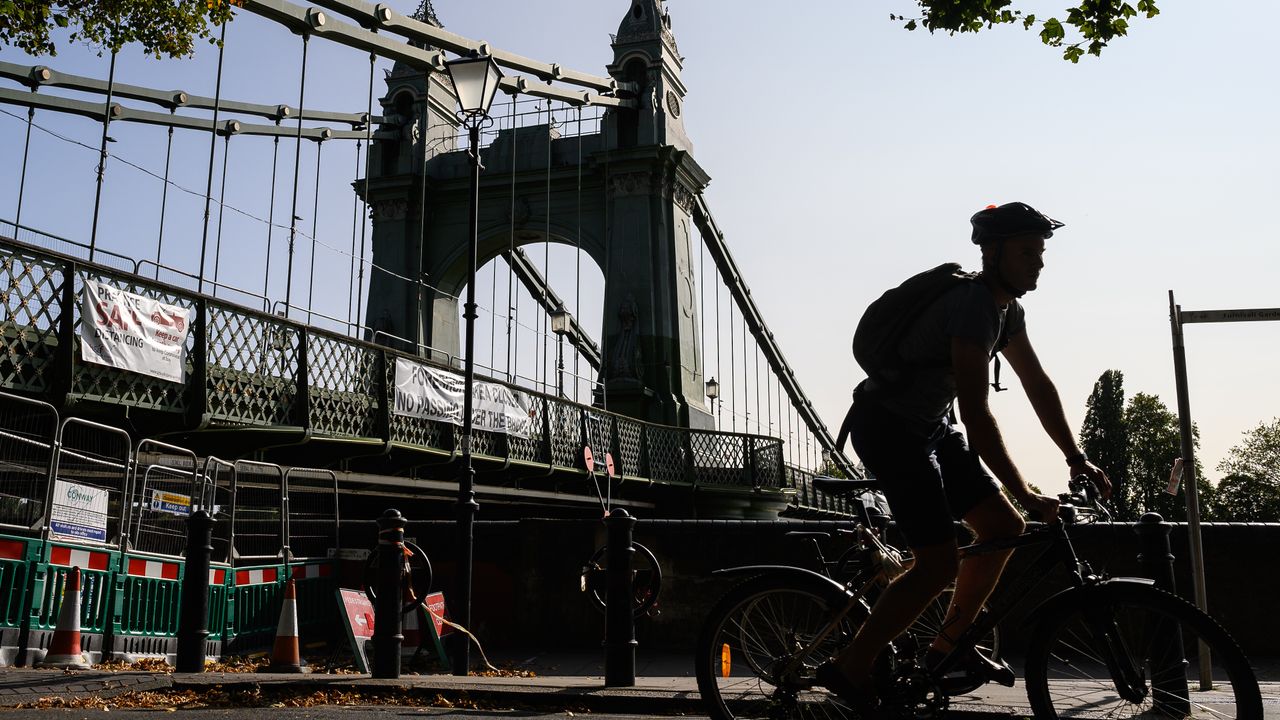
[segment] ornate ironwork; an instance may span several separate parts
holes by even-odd
[[[72,398],[173,412],[178,418],[203,417],[214,426],[305,426],[318,436],[376,439],[383,431],[392,443],[450,454],[456,451],[459,430],[451,423],[414,418],[383,406],[383,398],[394,396],[394,359],[402,353],[373,344],[310,328],[288,320],[38,248],[0,241],[0,281],[6,284],[0,302],[4,357],[0,359],[0,387],[60,403]],[[582,468],[582,444],[589,443],[598,458],[612,452],[617,474],[672,484],[704,484],[725,488],[762,489],[793,493],[796,512],[847,513],[848,503],[836,503],[815,490],[807,472],[784,466],[782,442],[775,438],[658,426],[522,389],[529,401],[530,431],[528,438],[478,431],[474,439],[474,452],[491,457],[568,468]],[[183,385],[80,361],[76,328],[84,278],[96,279],[124,289],[195,310],[187,347],[187,384]],[[272,520],[261,518],[263,532]]]
[[[66,266],[62,263],[5,247],[0,259],[0,280],[4,288],[0,296],[0,340],[3,344],[3,355],[0,359],[0,384],[6,389],[23,393],[43,395],[51,391],[54,364],[59,348],[58,330],[62,320],[61,290],[66,278]]]

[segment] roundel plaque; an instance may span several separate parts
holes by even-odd
[[[611,478],[615,477],[615,468],[614,459],[611,453],[606,453],[605,458],[605,462],[607,475]]]
[[[582,453],[584,465],[584,469],[590,472],[594,469],[594,457],[590,446],[584,446]]]
[[[679,117],[681,113],[680,99],[674,91],[668,91],[666,98],[668,108],[673,117]]]

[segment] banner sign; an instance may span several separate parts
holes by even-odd
[[[180,383],[185,381],[185,344],[189,329],[190,310],[129,292],[85,278],[79,333],[83,360]]]
[[[150,509],[153,511],[182,516],[189,516],[191,511],[191,498],[185,495],[153,489],[150,502]]]
[[[56,479],[51,509],[50,529],[52,535],[64,539],[106,542],[108,495],[107,490]]]
[[[464,393],[464,380],[460,375],[397,357],[395,372],[394,414],[462,425]],[[527,394],[496,383],[477,381],[473,383],[472,423],[475,430],[507,434],[528,439],[532,430],[534,413],[531,400]]]

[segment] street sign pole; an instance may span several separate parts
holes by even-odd
[[[1207,594],[1204,572],[1199,500],[1194,452],[1193,424],[1189,407],[1189,394],[1186,365],[1183,325],[1187,323],[1228,322],[1247,322],[1280,320],[1280,308],[1226,310],[1184,311],[1175,303],[1174,294],[1170,289],[1169,294],[1171,328],[1183,470],[1183,484],[1186,492],[1189,539],[1195,600],[1198,607],[1207,613]],[[1208,649],[1202,642],[1200,646],[1200,690],[1211,690],[1211,670]]]

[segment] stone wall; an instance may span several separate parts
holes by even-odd
[[[604,619],[580,589],[581,568],[605,539],[604,526],[600,521],[524,520],[504,522],[476,522],[473,626],[486,647],[595,652],[600,649]],[[691,652],[702,620],[715,602],[737,579],[713,575],[717,568],[753,564],[786,564],[806,562],[813,553],[783,534],[791,530],[833,530],[837,525],[827,522],[709,521],[641,521],[636,528],[636,540],[650,548],[658,558],[665,577],[657,615],[636,622],[640,651]],[[1205,524],[1203,530],[1209,610],[1252,656],[1280,656],[1280,614],[1276,610],[1280,589],[1280,570],[1271,552],[1280,544],[1280,525],[1244,524]],[[1079,528],[1075,536],[1078,555],[1092,563],[1094,570],[1115,576],[1139,574],[1137,538],[1132,524],[1099,524]],[[454,574],[455,525],[449,521],[411,524],[409,531],[428,552],[436,569],[436,587],[450,592]],[[1023,620],[1039,601],[1064,586],[1061,577],[1050,577],[1006,620],[1001,629],[1009,648],[1016,651],[1027,638]],[[1171,533],[1177,588],[1183,597],[1192,597],[1186,526],[1174,525]],[[1006,578],[1023,575],[1037,549],[1026,549],[1015,555]],[[847,542],[832,540],[830,558]]]

